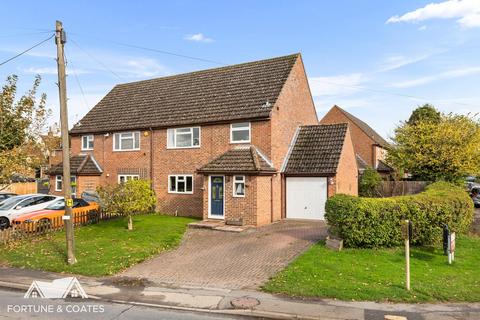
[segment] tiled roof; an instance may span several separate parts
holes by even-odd
[[[375,143],[384,148],[387,149],[390,147],[390,144],[380,135],[366,123],[343,109],[335,105],[334,108],[336,108],[342,112],[346,117],[354,123],[363,131],[370,137],[374,140]]]
[[[383,161],[382,160],[378,160],[378,162],[376,170],[380,172],[393,172],[394,170],[394,169]]]
[[[356,156],[357,166],[360,171],[362,171],[370,167],[363,159],[359,154],[356,154]]]
[[[320,174],[330,175],[336,173],[348,127],[345,122],[340,124],[326,125],[313,125],[300,127],[296,140],[290,154],[285,170],[285,174],[305,174],[322,175]]]
[[[269,159],[254,146],[238,146],[226,152],[197,170],[198,172],[205,173],[215,173],[213,172],[222,173],[274,173],[275,171]]]
[[[195,72],[117,85],[71,129],[72,134],[118,131],[132,129],[155,128],[174,126],[260,118],[268,118],[283,86],[294,64],[300,55],[296,54],[269,59]]]
[[[70,157],[70,173],[73,175],[101,175],[103,171],[102,170],[94,158],[90,155],[79,155]],[[52,165],[48,172],[49,175],[59,175],[63,174],[63,162],[56,165]]]

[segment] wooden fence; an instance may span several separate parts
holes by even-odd
[[[16,183],[13,183],[9,185],[0,185],[0,190],[3,192],[8,192],[15,193],[20,195],[24,194],[28,194],[37,193],[37,183],[35,182],[20,182]]]
[[[38,237],[55,231],[64,230],[64,221],[61,215],[57,217],[49,218],[45,217],[37,221],[27,222],[15,223],[9,228],[0,231],[0,244],[4,244],[25,239]],[[107,214],[97,210],[85,210],[83,211],[77,211],[73,216],[73,222],[76,227],[93,224],[95,224],[103,220],[108,220],[119,217],[118,215]]]
[[[422,192],[425,188],[430,182],[426,181],[382,181],[378,189],[381,196],[386,197],[406,195],[416,194]]]

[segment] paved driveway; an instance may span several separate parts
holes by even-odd
[[[326,228],[324,222],[296,221],[287,220],[259,228],[239,233],[235,233],[201,229],[189,229],[185,235],[183,242],[177,249],[163,253],[156,257],[126,270],[121,276],[144,278],[164,285],[238,289],[243,288],[256,288],[283,268],[298,255],[303,252],[312,244],[326,236]]]

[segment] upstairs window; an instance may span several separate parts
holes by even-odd
[[[179,193],[192,194],[193,192],[193,176],[191,175],[171,175],[169,176],[168,187],[169,193]]]
[[[118,175],[118,183],[124,183],[131,180],[139,180],[139,175],[129,174],[120,174],[122,175]]]
[[[114,151],[123,151],[140,150],[140,132],[125,132],[123,133],[115,133],[114,136]]]
[[[245,197],[245,176],[234,176],[233,195],[235,197]]]
[[[243,123],[235,123],[231,124],[230,133],[230,139],[231,143],[249,143],[251,139],[251,126],[250,122],[247,122]]]
[[[190,127],[188,128],[176,128],[167,130],[167,148],[196,148],[200,147],[200,127]]]
[[[84,135],[86,136],[82,136],[82,150],[93,150],[94,146],[94,135]]]

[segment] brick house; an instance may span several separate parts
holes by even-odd
[[[117,85],[70,130],[72,161],[89,161],[88,169],[96,168],[95,175],[82,176],[85,168],[80,165],[72,166],[72,172],[76,177],[77,194],[104,184],[119,183],[132,179],[150,179],[158,201],[157,210],[163,213],[240,222],[251,225],[263,225],[286,217],[285,178],[282,172],[300,127],[319,124],[300,53],[281,57],[148,80]],[[51,173],[51,185],[55,184],[61,177],[57,169]],[[356,181],[356,175],[347,178]],[[61,192],[58,187],[54,192]]]
[[[382,175],[387,176],[393,173],[393,168],[386,164],[385,159],[389,145],[387,141],[366,123],[338,106],[334,105],[320,121],[320,124],[327,124],[348,123],[351,131],[352,140],[357,159],[357,163],[360,173],[367,167],[375,168]]]

